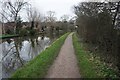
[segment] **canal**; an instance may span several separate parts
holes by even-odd
[[[48,37],[44,36],[36,36],[32,37],[19,37],[15,38],[3,39],[1,44],[0,42],[0,48],[2,56],[1,54],[0,56],[0,79],[1,77],[4,78],[9,78],[17,69],[21,67],[34,58],[49,46],[54,40]]]

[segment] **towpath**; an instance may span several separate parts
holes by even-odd
[[[59,53],[57,58],[56,59],[53,64],[48,71],[48,73],[46,77],[47,78],[80,78],[80,76],[79,69],[77,65],[77,61],[75,53],[72,42],[72,33],[69,35],[68,36],[65,41]]]

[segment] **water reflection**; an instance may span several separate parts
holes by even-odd
[[[18,38],[3,40],[3,41],[0,45],[1,47],[2,45],[1,51],[2,49],[2,77],[4,78],[8,77],[17,69],[26,63],[30,60],[34,58],[36,56],[47,47],[50,45],[50,39],[48,37],[40,36],[42,37],[38,36],[37,37],[25,38],[20,37]]]

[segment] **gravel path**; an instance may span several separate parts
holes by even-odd
[[[72,34],[70,34],[65,41],[65,42],[60,51],[58,56],[51,67],[50,68],[46,77],[47,78],[80,78],[80,75],[79,70],[77,65],[77,61],[76,57],[74,53],[74,50],[72,42]]]

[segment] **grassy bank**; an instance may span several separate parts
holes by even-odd
[[[117,77],[115,72],[103,62],[100,61],[99,57],[94,58],[92,53],[88,52],[89,51],[84,50],[84,47],[82,43],[81,43],[75,33],[73,36],[73,46],[74,44],[75,51],[77,58],[80,71],[81,77],[86,78],[109,78],[107,77],[112,78],[116,78]]]
[[[53,44],[41,53],[37,57],[32,60],[27,64],[21,68],[16,71],[12,76],[12,78],[43,78],[46,74],[49,68],[52,64],[58,54],[60,49],[69,33],[68,33],[64,35],[58,39],[54,42],[53,43]]]
[[[10,38],[19,36],[17,35],[12,35],[6,34],[2,34],[1,36],[0,34],[0,39]]]

